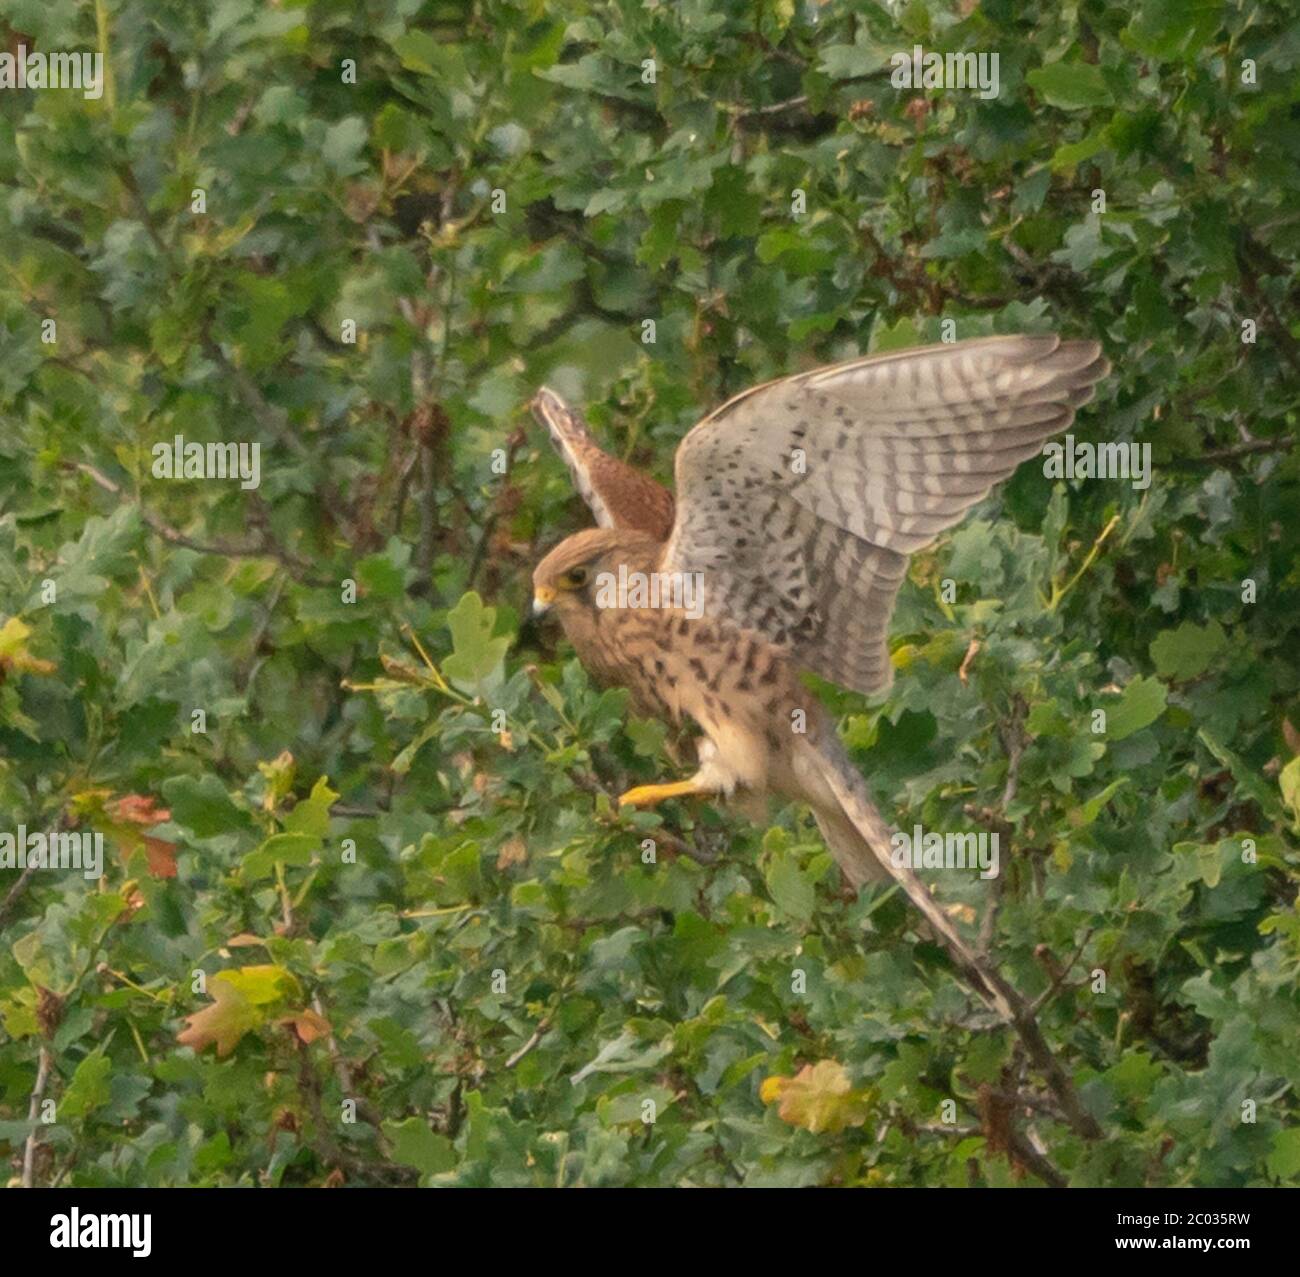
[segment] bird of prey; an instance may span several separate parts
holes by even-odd
[[[798,677],[805,670],[863,694],[883,691],[892,680],[887,627],[910,554],[928,545],[1070,422],[1109,368],[1096,342],[1024,335],[971,340],[859,358],[763,384],[737,395],[690,429],[675,454],[675,497],[658,483],[600,450],[578,414],[547,388],[532,403],[599,525],[566,538],[541,561],[533,576],[535,611],[554,611],[581,660],[598,682],[628,687],[640,712],[676,723],[691,719],[702,731],[698,770],[687,780],[633,788],[619,802],[638,806],[689,795],[755,800],[771,794],[806,803],[849,884],[892,877],[949,941],[961,942],[912,872],[889,863],[889,831],[838,738],[829,716]]]

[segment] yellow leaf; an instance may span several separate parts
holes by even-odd
[[[186,1018],[190,1026],[178,1035],[178,1042],[199,1051],[209,1045],[215,1045],[218,1056],[224,1057],[231,1052],[245,1034],[264,1023],[270,1013],[263,1008],[299,993],[298,983],[290,972],[271,963],[218,972],[209,983],[214,1003]]]
[[[30,627],[16,617],[11,617],[0,629],[0,683],[9,670],[25,673],[47,675],[55,672],[57,668],[55,663],[32,656],[27,649],[26,641],[31,632]]]
[[[787,1123],[817,1133],[833,1133],[864,1123],[870,1115],[869,1091],[853,1091],[845,1068],[835,1060],[825,1060],[813,1065],[806,1065],[793,1077],[771,1076],[762,1083],[760,1095],[765,1104],[778,1103],[778,1115]]]
[[[215,1045],[218,1057],[227,1056],[247,1032],[259,1026],[263,1017],[241,992],[230,984],[222,981],[219,974],[212,982],[213,1004],[186,1018],[190,1026],[179,1034],[177,1040],[182,1045],[189,1045],[197,1052],[209,1045]]]
[[[252,1005],[265,1005],[280,999],[292,996],[299,992],[298,982],[289,971],[273,964],[260,964],[220,972],[212,978],[214,984],[218,981],[229,983],[245,996]]]

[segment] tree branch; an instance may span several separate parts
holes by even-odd
[[[199,542],[183,533],[147,509],[137,501],[133,501],[143,521],[153,531],[171,544],[185,547],[201,553],[231,558],[269,558],[280,562],[294,579],[301,583],[320,588],[328,588],[334,585],[333,581],[315,576],[311,573],[308,565],[272,540],[264,531],[261,542],[254,545],[244,545],[226,542]],[[64,469],[80,471],[92,479],[99,487],[115,496],[126,498],[122,487],[97,468],[86,462],[62,462]]]
[[[28,1119],[29,1123],[35,1123],[38,1117],[41,1101],[52,1067],[52,1057],[49,1049],[43,1042],[39,1049],[37,1077],[30,1101]],[[35,1150],[37,1143],[37,1133],[34,1128],[28,1135],[24,1148],[21,1183],[24,1188],[33,1188]]]

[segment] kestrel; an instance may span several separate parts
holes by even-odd
[[[532,403],[600,526],[568,537],[545,557],[534,572],[534,608],[555,612],[581,660],[598,682],[628,687],[640,712],[676,723],[691,719],[702,730],[698,770],[687,780],[632,788],[619,801],[640,806],[688,794],[755,801],[772,794],[806,803],[850,885],[891,876],[946,936],[952,929],[912,874],[888,863],[889,831],[838,738],[829,716],[798,677],[805,670],[860,693],[878,693],[892,682],[887,627],[910,554],[928,545],[1069,423],[1110,368],[1097,342],[1008,335],[860,358],[763,384],[733,398],[689,430],[675,457],[676,494],[600,450],[574,410],[544,388]]]

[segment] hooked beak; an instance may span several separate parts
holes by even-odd
[[[533,606],[532,610],[534,616],[540,616],[548,611],[556,596],[556,591],[552,587],[540,586],[534,590]]]

